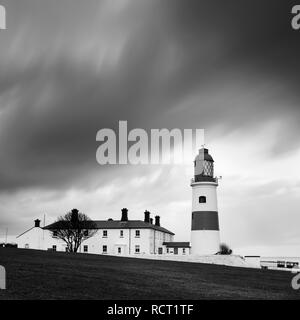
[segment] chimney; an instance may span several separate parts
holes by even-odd
[[[150,218],[150,224],[153,224],[153,218]]]
[[[144,222],[149,223],[150,223],[150,212],[146,210],[144,213]]]
[[[124,208],[120,211],[122,211],[122,214],[121,221],[128,221],[128,209],[126,208]]]
[[[156,226],[160,226],[160,216],[155,216],[155,224]]]
[[[35,227],[40,227],[40,221],[41,220],[37,219],[35,221],[34,219],[35,225]]]

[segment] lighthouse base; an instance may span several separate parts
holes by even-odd
[[[219,231],[217,230],[193,230],[191,233],[191,254],[196,255],[208,255],[215,254],[220,251],[220,240]]]

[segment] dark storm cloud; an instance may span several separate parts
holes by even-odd
[[[179,84],[173,86],[182,97],[188,90],[201,92],[203,88],[210,91],[213,101],[213,96],[218,96],[219,91],[231,84],[226,96],[229,100],[223,100],[222,104],[216,105],[210,103],[206,106],[201,105],[198,116],[203,115],[201,123],[208,126],[215,122],[224,121],[228,126],[232,125],[237,126],[250,122],[264,121],[268,118],[293,115],[299,119],[297,80],[300,68],[298,56],[300,47],[299,35],[292,30],[290,23],[291,16],[290,11],[292,6],[289,2],[281,1],[254,1],[240,2],[236,1],[216,2],[189,2],[189,6],[179,0],[176,4],[170,14],[169,25],[176,47],[183,52],[179,72],[173,78],[172,86],[174,82]],[[251,94],[260,94],[263,98],[259,105],[243,105],[243,98],[247,104]],[[270,105],[269,101],[278,103]],[[245,92],[237,90],[245,88]]]
[[[52,5],[43,1],[24,1],[20,4],[13,1],[7,4],[16,24],[0,39],[2,54],[0,81],[0,147],[1,151],[0,188],[6,190],[31,186],[56,188],[69,185],[100,170],[95,159],[97,145],[95,141],[96,132],[103,127],[116,128],[119,120],[128,120],[130,127],[157,128],[161,127],[202,128],[210,130],[221,123],[225,131],[247,126],[253,127],[270,119],[282,119],[284,133],[281,137],[287,141],[285,148],[291,148],[296,141],[295,136],[299,134],[298,122],[300,111],[298,107],[299,94],[296,89],[299,70],[299,34],[290,28],[291,6],[287,1],[250,1],[246,3],[239,1],[147,1],[135,2],[125,1],[90,1],[89,5],[77,7],[76,1],[56,1]],[[100,56],[108,46],[108,54],[100,64]],[[117,58],[110,60],[115,53]]]

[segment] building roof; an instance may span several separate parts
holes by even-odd
[[[18,238],[31,230],[35,228],[33,227],[31,227],[31,228],[25,231],[16,237],[17,238]]]
[[[96,229],[151,229],[167,233],[174,235],[174,233],[160,226],[159,226],[139,220],[130,220],[126,221],[114,220],[94,220],[90,222],[96,224]],[[44,227],[43,229],[49,230],[53,230],[60,229],[61,227],[61,222],[55,222],[51,224]]]
[[[168,248],[190,248],[190,243],[188,242],[163,242],[163,246],[164,245]]]
[[[198,154],[195,158],[195,161],[200,161],[205,160],[209,161],[214,162],[214,161],[211,155],[209,154],[208,149],[204,148],[200,148],[202,149],[199,149],[199,153]]]

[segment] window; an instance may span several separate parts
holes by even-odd
[[[158,254],[162,254],[163,252],[163,250],[160,246],[158,249]]]
[[[135,237],[138,237],[139,239],[140,235],[140,230],[136,230],[135,233]]]
[[[123,238],[124,234],[123,230],[120,230],[120,237]]]
[[[57,246],[55,245],[53,245],[52,248],[53,251],[56,251],[57,250]]]
[[[140,253],[140,246],[139,245],[135,245],[135,253]]]
[[[53,237],[56,237],[57,235],[57,231],[53,231]]]
[[[107,253],[107,245],[103,245],[102,249],[103,253]]]
[[[169,252],[169,248],[166,249],[167,255]]]
[[[88,245],[84,245],[83,250],[84,252],[88,252]]]
[[[103,237],[107,237],[107,230],[103,230]]]
[[[178,248],[174,248],[174,255],[177,255],[178,253]]]
[[[199,199],[199,203],[206,203],[206,197],[204,196],[200,196]]]
[[[28,249],[29,248],[29,244],[25,244],[25,248]]]
[[[182,249],[182,250],[183,255],[184,254],[186,253],[185,248]]]
[[[88,230],[85,230],[84,232],[84,236],[87,237],[88,235]]]
[[[118,254],[121,254],[121,247],[118,247]]]

